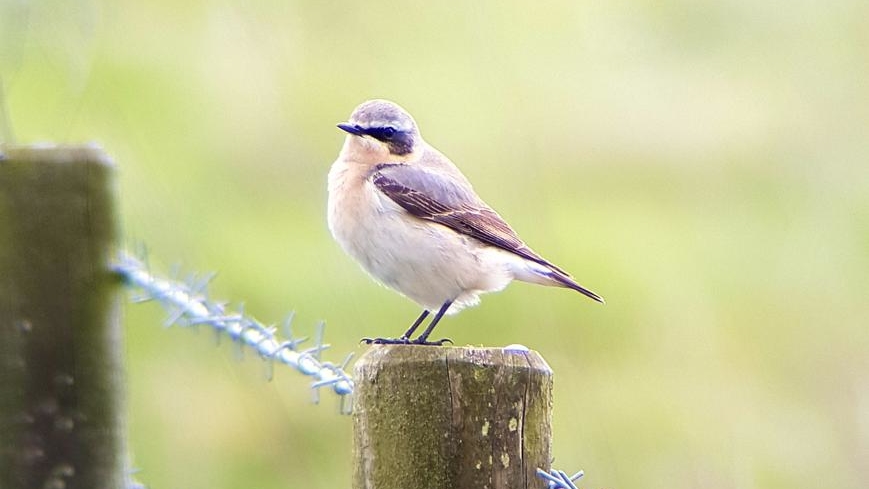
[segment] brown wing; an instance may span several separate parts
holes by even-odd
[[[566,275],[566,273],[544,259],[528,248],[515,232],[497,213],[487,206],[463,183],[427,170],[403,164],[385,164],[376,166],[370,177],[376,188],[415,217],[444,225],[459,233],[469,236],[550,268]]]

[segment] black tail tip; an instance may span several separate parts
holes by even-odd
[[[597,302],[604,304],[606,303],[605,299],[601,296],[577,283],[572,277],[562,272],[556,270],[548,276],[558,282],[561,286],[572,289],[580,293]]]
[[[601,303],[602,304],[606,304],[606,302],[604,298],[592,292],[592,293],[586,295],[597,302]]]
[[[601,296],[592,291],[585,288],[577,285],[576,287],[570,287],[593,300],[602,304],[606,304],[605,299]]]

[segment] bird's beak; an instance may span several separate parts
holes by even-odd
[[[359,126],[348,123],[340,123],[336,125],[340,129],[350,134],[360,136],[364,134],[363,130]]]

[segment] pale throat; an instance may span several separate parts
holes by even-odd
[[[346,160],[368,165],[373,165],[385,163],[405,163],[415,161],[419,156],[419,152],[415,151],[402,155],[398,155],[391,153],[386,145],[372,138],[368,137],[347,136],[341,151],[341,158]]]

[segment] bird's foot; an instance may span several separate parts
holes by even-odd
[[[363,338],[359,342],[370,345],[372,344],[381,345],[409,345],[432,346],[442,346],[446,343],[454,344],[451,339],[446,338],[434,341],[429,341],[425,338],[419,338],[412,340],[406,337],[402,337],[398,338]]]
[[[418,338],[415,340],[411,340],[409,344],[428,346],[442,346],[446,343],[455,344],[452,340],[448,338],[444,338],[439,340],[431,341],[427,341],[427,338]]]
[[[376,344],[380,345],[383,344],[411,344],[411,340],[407,337],[393,338],[366,338],[361,338],[360,343],[369,344],[367,345]]]

